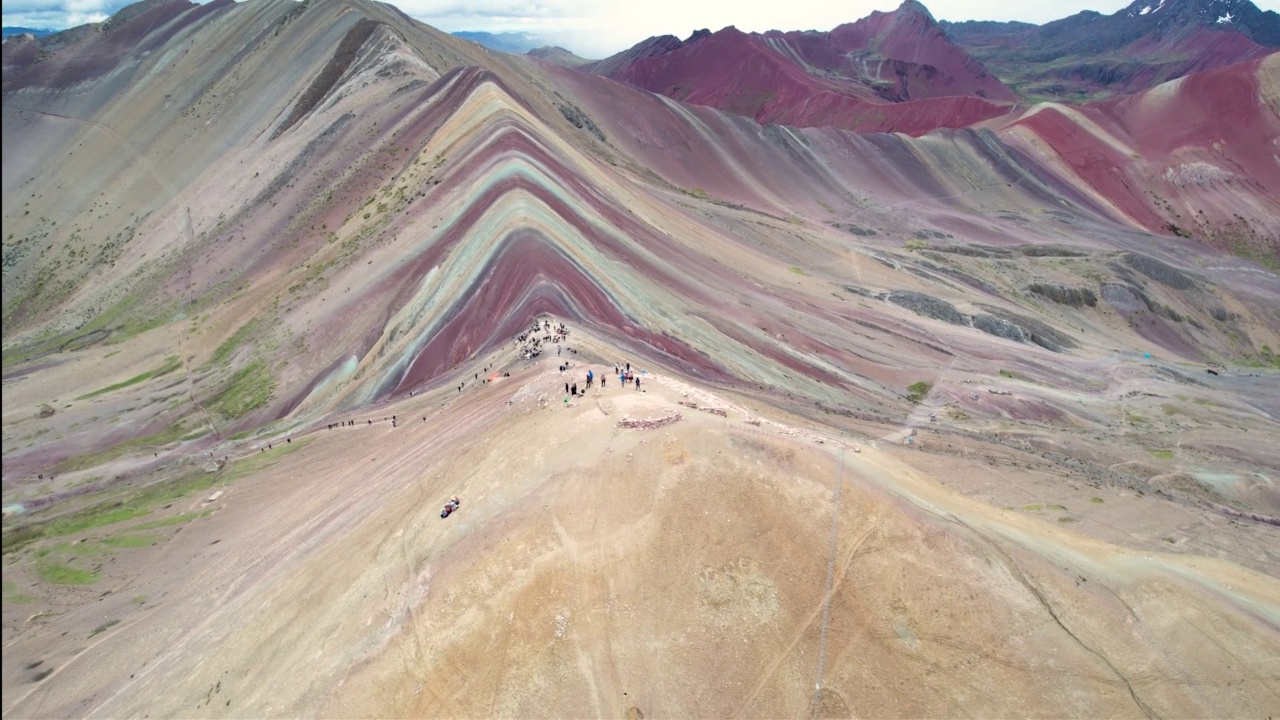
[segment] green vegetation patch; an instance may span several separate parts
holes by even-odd
[[[923,381],[918,381],[906,387],[909,393],[908,399],[914,402],[919,402],[928,395],[932,387],[930,383]]]
[[[70,515],[41,523],[35,523],[6,532],[3,541],[4,555],[16,551],[35,541],[76,534],[93,528],[120,523],[150,514],[156,509],[193,494],[205,491],[216,485],[229,483],[255,473],[278,462],[286,455],[308,446],[312,438],[296,441],[270,453],[254,454],[236,461],[218,473],[208,473],[201,469],[195,469],[175,478],[158,482],[99,502]],[[137,535],[104,540],[102,544],[64,544],[40,549],[36,556],[44,557],[54,553],[69,555],[96,554],[105,551],[105,546],[120,547],[134,547],[130,543],[142,541],[124,539]],[[211,514],[212,509],[197,513],[185,513],[166,518],[161,518],[131,526],[127,530],[135,533],[187,522]]]
[[[176,356],[170,356],[162,367],[145,372],[121,382],[100,389],[76,398],[77,401],[87,400],[158,377],[166,375],[178,369],[182,364],[180,359]]]
[[[164,447],[185,439],[189,439],[191,435],[182,422],[177,423],[153,435],[124,441],[116,445],[83,455],[66,458],[55,465],[52,470],[57,473],[65,473],[94,467],[115,459],[132,451]],[[201,429],[198,434],[204,434]]]
[[[238,418],[267,405],[273,397],[276,386],[276,381],[263,360],[256,360],[233,375],[222,390],[207,404],[210,409],[229,419]]]
[[[240,347],[256,334],[258,330],[262,325],[263,320],[262,316],[257,316],[239,328],[226,340],[217,347],[211,357],[208,364],[212,366],[221,366],[226,364]]]
[[[136,531],[142,531],[175,525],[183,524],[195,519],[208,516],[212,511],[208,510],[201,513],[183,513],[173,516],[167,518],[163,518],[131,526],[130,529]]]
[[[1280,369],[1280,356],[1275,353],[1269,345],[1263,344],[1260,349],[1260,357],[1262,365],[1273,368]]]
[[[43,581],[54,584],[75,585],[84,585],[96,583],[100,578],[100,573],[76,568],[51,560],[46,559],[39,562],[36,566],[38,575]]]
[[[1174,456],[1174,452],[1171,450],[1165,450],[1152,450],[1150,451],[1153,456],[1157,458],[1164,459],[1172,459]]]
[[[70,516],[54,520],[46,526],[42,535],[46,537],[57,537],[71,535],[90,529],[125,521],[148,514],[151,510],[147,508],[126,506],[112,507],[105,504],[90,508]]]

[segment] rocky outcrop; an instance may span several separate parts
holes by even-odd
[[[1033,283],[1026,289],[1031,293],[1048,299],[1056,303],[1073,307],[1080,307],[1084,306],[1093,307],[1097,305],[1098,298],[1092,289],[1067,287],[1062,285],[1043,283]]]
[[[670,425],[683,419],[683,415],[674,411],[668,411],[662,415],[646,418],[641,418],[625,417],[619,420],[617,424],[618,428],[633,429],[656,429]]]

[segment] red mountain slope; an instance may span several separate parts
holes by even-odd
[[[1040,151],[1051,150],[1079,181],[1137,223],[1149,229],[1199,238],[1219,248],[1275,261],[1280,255],[1280,217],[1268,210],[1280,195],[1280,164],[1275,160],[1280,144],[1280,53],[1268,57],[1197,73],[1158,86],[1146,92],[1076,108],[1042,103],[1006,125],[1000,134],[1007,142]]]
[[[760,122],[810,126],[828,126],[864,132],[897,131],[916,134],[940,127],[960,127],[1004,113],[1015,94],[947,38],[922,4],[909,0],[895,11],[876,14],[826,33],[808,32],[746,34],[731,26],[713,34],[702,30],[683,42],[669,36],[651,38],[620,54],[584,68],[589,70],[675,99],[752,117]],[[896,108],[894,104],[911,102],[911,108]]]

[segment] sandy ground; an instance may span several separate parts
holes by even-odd
[[[353,417],[357,426],[292,434],[278,463],[167,511],[213,509],[153,546],[118,552],[103,561],[104,581],[24,607],[5,605],[5,716],[620,716],[637,709],[647,716],[920,716],[924,715],[1129,716],[1263,715],[1279,697],[1274,660],[1280,653],[1280,582],[1239,563],[1165,551],[1156,535],[1172,524],[1198,553],[1219,533],[1244,534],[1163,500],[1110,490],[1100,503],[1082,502],[1040,473],[1017,471],[996,493],[983,463],[865,437],[845,439],[741,410],[744,403],[655,372],[644,376],[641,390],[611,386],[567,402],[554,357],[460,394],[453,388],[423,394]],[[618,421],[671,415],[683,418],[658,429],[624,429]],[[1258,565],[1274,573],[1273,537],[1257,539]],[[455,493],[461,510],[442,520],[439,507]],[[5,578],[27,578],[29,565],[6,565]],[[1071,510],[1025,511],[1030,500]],[[581,362],[571,372],[612,370]]]
[[[502,55],[405,22],[386,5],[273,1],[232,4],[187,36],[79,87],[15,92],[5,99],[6,313],[2,490],[5,504],[48,505],[6,520],[6,534],[32,518],[70,518],[82,507],[188,481],[201,489],[158,501],[143,514],[42,539],[4,556],[2,714],[8,716],[825,716],[1264,717],[1280,704],[1280,373],[1261,362],[1261,347],[1280,347],[1277,276],[1191,240],[1154,236],[1041,141],[1029,125],[1002,130],[1014,151],[968,130],[915,138],[773,128]],[[510,339],[540,313],[571,324],[573,379],[627,359],[646,369],[640,390],[615,384],[566,399],[557,357],[515,361]],[[1263,183],[1200,186],[1177,202],[1189,216],[1199,204],[1271,227],[1274,203]],[[1061,352],[983,332],[974,324],[990,312],[1067,337]],[[326,67],[342,80],[303,120],[277,137],[278,122]],[[360,52],[340,63],[333,51],[360,15],[386,24]],[[1097,305],[1063,305],[1028,289],[1039,283],[1098,292]],[[1144,189],[1166,158],[1154,152],[1130,168]],[[441,520],[440,506],[456,493],[461,510]]]

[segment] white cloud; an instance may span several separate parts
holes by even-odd
[[[744,31],[828,29],[864,17],[875,10],[894,10],[901,0],[707,0],[413,0],[393,2],[409,15],[445,31],[529,32],[542,35],[586,56],[602,57],[632,45],[649,36],[670,34],[685,38],[695,29],[707,28],[714,31],[732,24]],[[1058,0],[1048,3],[1019,0],[923,0],[936,18],[950,20],[1017,20],[1042,23],[1089,9],[1108,14],[1127,6],[1129,0]],[[3,24],[59,29],[101,20],[129,2],[125,0],[6,0],[2,5]],[[1253,0],[1260,8],[1280,10],[1280,0]]]
[[[638,3],[613,0],[546,0],[542,2],[519,2],[512,0],[473,0],[469,2],[410,0],[399,5],[410,15],[445,31],[472,30],[495,32],[523,30],[545,34],[559,33],[569,48],[587,57],[603,57],[626,48],[650,36],[671,34],[683,39],[696,29],[718,30],[731,25],[749,33],[770,30],[826,30],[864,17],[876,10],[893,11],[902,0],[803,0],[794,3],[775,0],[644,0]],[[922,0],[935,18],[956,21],[973,19],[1045,23],[1089,9],[1109,15],[1127,6],[1131,0],[1058,0],[1052,3],[1026,2],[1022,0]],[[1254,0],[1262,9],[1280,9],[1280,0]]]
[[[55,29],[64,29],[92,22],[100,22],[119,9],[131,3],[127,0],[5,0],[2,7],[3,25]]]

